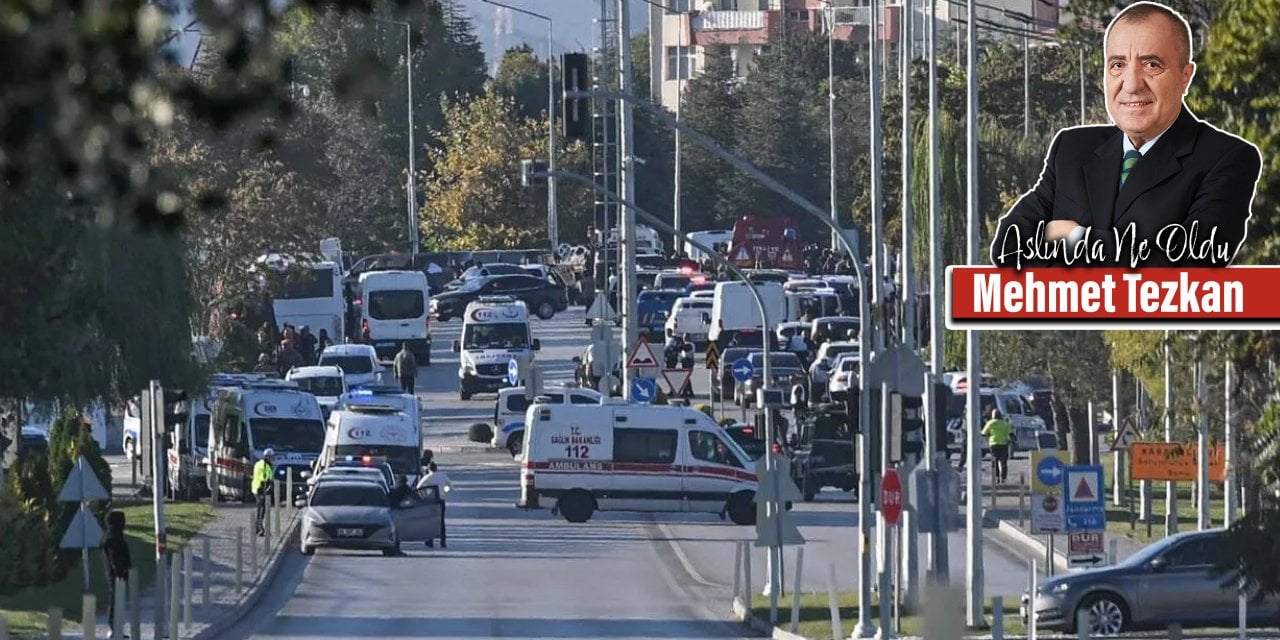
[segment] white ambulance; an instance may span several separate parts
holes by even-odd
[[[314,395],[300,390],[295,383],[276,380],[244,382],[239,388],[221,388],[213,408],[209,435],[210,477],[209,482],[215,500],[220,502],[226,499],[248,501],[252,499],[250,484],[252,467],[269,447],[275,451],[275,482],[287,486],[287,479],[291,474],[295,488],[295,497],[304,491],[303,472],[308,471],[321,452],[325,436],[325,423],[319,403]]]
[[[540,349],[540,341],[532,337],[528,310],[524,302],[510,296],[486,296],[469,303],[464,313],[461,339],[453,342],[453,351],[459,354],[459,395],[461,400],[468,400],[476,393],[493,392],[510,385],[506,382],[510,360],[517,360],[522,371],[532,364],[535,351]]]
[[[320,474],[336,460],[370,457],[383,459],[389,463],[394,474],[406,476],[410,486],[414,485],[422,472],[417,426],[412,417],[395,406],[359,403],[345,406],[333,412],[328,419],[323,450],[316,464],[316,475]]]
[[[506,448],[514,457],[518,457],[522,449],[524,438],[524,422],[529,406],[535,402],[546,404],[562,404],[599,405],[604,395],[593,389],[565,385],[547,388],[532,402],[526,396],[526,390],[524,386],[506,388],[499,391],[494,414],[492,446]]]
[[[543,496],[552,501],[554,510],[571,522],[585,522],[597,511],[717,512],[739,525],[755,524],[757,479],[753,460],[707,415],[688,407],[631,405],[612,400],[603,405],[535,404],[527,412],[522,467],[522,493],[519,507],[540,508]]]

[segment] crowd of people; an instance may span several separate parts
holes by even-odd
[[[261,373],[274,373],[283,378],[293,367],[316,365],[325,348],[334,344],[326,329],[320,329],[318,335],[311,332],[309,327],[305,325],[299,329],[288,323],[284,324],[282,330],[277,334],[272,323],[265,321],[256,334],[259,353],[254,372]]]

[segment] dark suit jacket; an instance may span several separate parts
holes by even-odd
[[[1021,252],[1021,266],[1069,266],[1060,249],[1056,257],[1030,256],[1029,241],[1043,242],[1036,227],[1054,220],[1072,220],[1090,229],[1086,242],[1102,251],[1101,261],[1091,254],[1089,261],[1072,257],[1071,266],[1130,267],[1132,253],[1128,238],[1117,252],[1116,232],[1136,231],[1133,247],[1146,240],[1151,253],[1136,266],[1153,267],[1226,266],[1221,258],[1211,259],[1217,252],[1201,257],[1199,246],[1213,235],[1214,246],[1225,247],[1228,260],[1233,259],[1245,237],[1250,205],[1261,169],[1261,156],[1255,147],[1239,138],[1222,132],[1197,119],[1184,107],[1179,117],[1132,169],[1122,190],[1119,186],[1124,134],[1115,126],[1085,126],[1061,130],[1052,143],[1039,182],[1002,217],[990,250],[993,265],[1017,267],[1017,252]],[[1197,255],[1186,254],[1180,249],[1189,237],[1166,227],[1177,224],[1192,233]],[[1172,254],[1156,244],[1160,240],[1173,245]]]

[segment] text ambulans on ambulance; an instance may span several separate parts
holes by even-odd
[[[474,393],[493,392],[508,385],[506,381],[510,361],[514,359],[518,361],[522,371],[532,364],[535,351],[540,350],[540,342],[532,338],[528,310],[524,302],[509,296],[485,296],[468,305],[463,315],[463,327],[460,341],[454,341],[453,351],[459,354],[459,395],[462,400],[469,400]]]
[[[309,469],[322,451],[325,437],[325,423],[316,397],[297,388],[296,384],[283,381],[260,381],[247,383],[239,388],[221,389],[213,408],[210,455],[212,459],[214,497],[219,500],[228,499],[251,500],[250,482],[252,466],[267,448],[274,449],[276,481],[282,484],[286,483],[286,474],[292,474],[296,494],[305,487],[300,473]]]
[[[418,432],[410,416],[391,405],[357,404],[343,407],[330,415],[327,426],[324,447],[316,466],[317,474],[321,473],[336,460],[343,460],[350,456],[359,459],[366,457],[380,458],[386,460],[396,476],[405,475],[410,486],[415,484],[421,472]]]
[[[539,508],[543,497],[553,500],[553,507],[570,522],[586,522],[596,510],[651,511],[694,511],[726,514],[737,525],[755,524],[757,476],[750,458],[708,415],[687,407],[631,405],[610,401],[603,405],[533,404],[526,414],[521,507]]]

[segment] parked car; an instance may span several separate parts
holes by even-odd
[[[431,299],[431,312],[439,322],[462,316],[468,305],[483,296],[507,295],[523,301],[540,319],[547,320],[568,308],[568,300],[565,287],[533,275],[517,274],[508,275],[484,276],[470,279],[454,290],[442,292]]]

